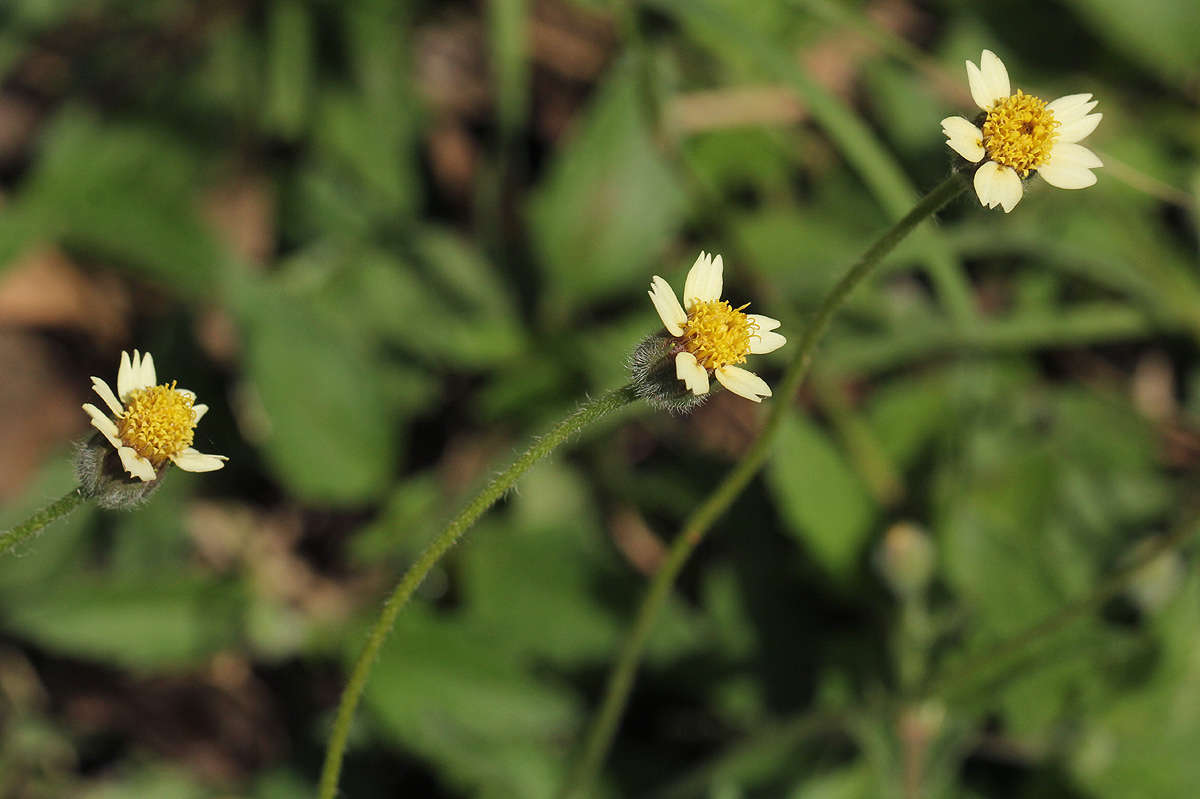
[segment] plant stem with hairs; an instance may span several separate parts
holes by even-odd
[[[433,540],[406,572],[387,600],[379,617],[369,632],[368,638],[341,696],[319,783],[319,799],[334,799],[351,723],[379,651],[391,630],[399,613],[428,574],[445,553],[449,551],[476,520],[511,489],[521,475],[581,429],[638,399],[630,385],[611,391],[584,403],[535,442],[509,466],[485,486]]]
[[[85,500],[79,488],[74,488],[60,499],[40,510],[24,522],[0,534],[0,556],[7,553],[24,542],[36,536],[49,524],[67,515]]]
[[[596,778],[610,747],[631,690],[637,666],[659,613],[677,577],[693,551],[715,521],[723,515],[766,461],[774,439],[797,391],[808,373],[818,344],[833,318],[856,287],[872,274],[883,258],[921,223],[965,191],[968,185],[966,178],[956,172],[924,196],[914,208],[876,241],[831,290],[806,328],[796,354],[784,373],[776,391],[777,396],[761,432],[749,449],[687,521],[675,538],[666,558],[652,579],[629,634],[610,673],[601,707],[588,730],[581,754],[559,794],[563,799],[584,795]]]

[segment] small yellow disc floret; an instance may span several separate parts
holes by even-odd
[[[1023,178],[1049,158],[1060,123],[1042,100],[1018,90],[1016,94],[997,100],[988,113],[982,128],[984,146],[991,160],[1013,169]]]
[[[709,370],[745,362],[750,349],[751,338],[757,336],[758,324],[742,311],[747,305],[734,309],[726,300],[696,303],[683,326],[683,348],[695,356],[699,365]]]
[[[174,381],[171,385],[159,385],[136,390],[130,393],[124,403],[125,411],[118,424],[119,437],[123,443],[148,460],[157,468],[168,458],[181,452],[193,443],[195,423],[194,396],[176,390]]]

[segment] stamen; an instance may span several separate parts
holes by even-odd
[[[984,146],[991,160],[1015,170],[1023,178],[1049,159],[1060,123],[1042,100],[1018,90],[1014,95],[996,101],[986,118],[982,127]]]
[[[150,462],[157,468],[168,458],[181,452],[193,443],[195,423],[194,398],[176,389],[176,382],[169,385],[160,385],[139,389],[131,393],[125,402],[125,411],[118,424],[118,431],[121,441]]]
[[[683,347],[697,358],[699,365],[709,370],[745,362],[750,350],[751,337],[757,337],[758,324],[742,311],[749,306],[749,302],[735,309],[726,301],[712,301],[696,304],[684,325]]]

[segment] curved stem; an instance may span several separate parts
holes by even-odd
[[[319,785],[319,799],[334,799],[351,722],[375,660],[399,613],[433,567],[483,513],[508,492],[523,473],[573,435],[591,423],[637,399],[632,387],[627,385],[584,403],[540,438],[474,497],[432,541],[407,571],[388,598],[378,619],[371,629],[366,643],[354,666],[350,679],[343,690],[326,754]]]
[[[5,554],[25,541],[39,534],[45,527],[74,510],[84,499],[78,488],[74,488],[61,498],[37,512],[23,523],[0,534],[0,555]]]
[[[666,559],[655,575],[609,677],[601,707],[588,731],[582,752],[558,796],[571,798],[586,790],[594,781],[607,754],[630,692],[638,663],[652,628],[677,576],[710,527],[729,507],[766,461],[775,435],[791,405],[792,400],[808,372],[818,344],[834,316],[857,286],[870,275],[882,259],[922,221],[935,213],[967,188],[965,177],[954,174],[923,197],[911,211],[878,239],[832,289],[805,330],[796,354],[779,383],[776,400],[758,437],[724,479],[690,517],[674,540]]]

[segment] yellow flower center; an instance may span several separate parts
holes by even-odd
[[[987,115],[982,128],[984,145],[990,158],[1000,164],[1014,169],[1023,178],[1049,158],[1060,123],[1042,100],[1018,90],[1016,94],[996,101]]]
[[[125,409],[118,426],[120,440],[157,468],[170,456],[178,454],[192,444],[195,424],[194,397],[176,390],[174,381],[171,385],[159,385],[136,390],[130,393],[124,403]]]
[[[750,349],[751,338],[757,336],[758,324],[742,311],[748,304],[735,309],[726,301],[709,301],[695,304],[683,327],[683,348],[694,355],[703,368],[711,370],[724,366],[744,362]]]

